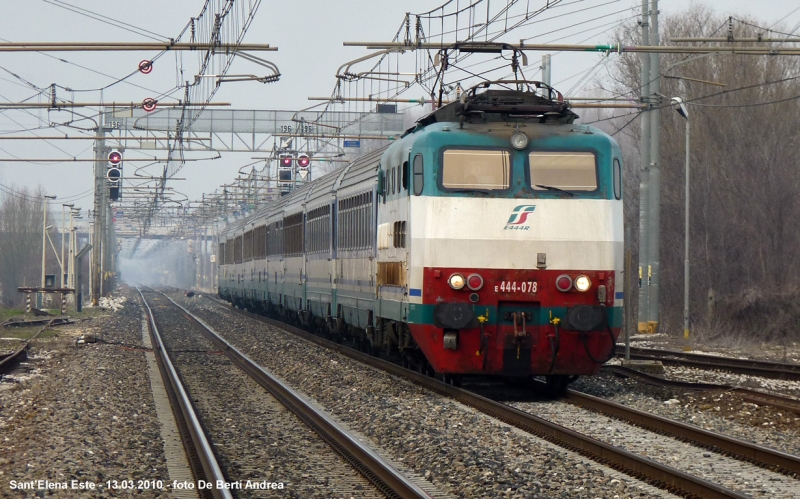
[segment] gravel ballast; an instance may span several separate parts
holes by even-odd
[[[309,428],[270,394],[230,361],[215,345],[201,335],[195,323],[187,321],[184,314],[160,295],[144,293],[154,312],[159,331],[184,384],[194,402],[195,408],[218,458],[220,466],[229,483],[244,485],[236,493],[239,498],[288,497],[306,499],[336,497],[378,498],[383,496]],[[248,482],[276,484],[277,489],[261,490],[245,488]]]
[[[133,480],[134,487],[140,485],[139,480],[168,480],[163,448],[142,346],[141,331],[141,310],[134,300],[129,299],[120,311],[96,317],[90,321],[57,329],[58,338],[36,341],[31,355],[34,372],[0,384],[0,438],[3,442],[3,451],[0,457],[0,495],[12,497],[29,497],[53,494],[59,497],[83,497],[108,496],[107,481]],[[76,345],[77,336],[92,332],[105,341]],[[167,491],[137,490],[139,497],[170,497]],[[48,480],[59,489],[53,490],[39,489],[37,480]],[[94,491],[78,488],[81,483],[98,487]]]
[[[696,391],[667,387],[654,386],[632,379],[623,379],[606,374],[600,376],[579,378],[570,388],[630,407],[689,424],[792,454],[800,455],[800,415],[793,412],[743,401],[735,393],[715,391]],[[708,371],[693,370],[695,376],[683,378],[695,382],[706,382]],[[721,381],[735,386],[738,375],[727,375]],[[671,368],[662,376],[672,379]],[[717,377],[722,373],[715,372]]]
[[[278,330],[220,307],[216,302],[196,298],[188,299],[176,293],[172,297],[197,314],[233,344],[298,390],[306,394],[349,426],[358,429],[374,443],[435,484],[460,497],[496,497],[531,498],[572,497],[607,498],[672,496],[573,453],[562,449],[459,404]]]

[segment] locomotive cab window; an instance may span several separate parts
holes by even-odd
[[[417,154],[414,158],[413,163],[413,187],[414,195],[418,196],[422,194],[424,186],[423,156],[421,154]]]
[[[540,191],[551,190],[576,191],[595,191],[598,187],[595,155],[590,152],[530,152],[529,157],[529,170],[531,186],[534,190]]]
[[[441,178],[443,188],[450,190],[507,190],[510,186],[510,152],[502,150],[467,150],[452,149],[444,151]]]

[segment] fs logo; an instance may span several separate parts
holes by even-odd
[[[525,225],[529,214],[533,213],[536,207],[535,205],[519,205],[513,209],[512,213],[506,224],[504,230],[528,230],[531,228]]]

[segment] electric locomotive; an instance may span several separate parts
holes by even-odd
[[[576,117],[560,94],[542,83],[509,81],[480,84],[418,121],[400,140],[292,192],[247,221],[230,227],[220,248],[220,296],[244,306],[263,309],[331,335],[351,338],[371,350],[400,356],[406,364],[454,379],[464,375],[529,377],[543,375],[553,387],[562,388],[573,376],[595,373],[612,354],[622,321],[623,200],[621,151],[613,138],[593,127],[573,124]]]

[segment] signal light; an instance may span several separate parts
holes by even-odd
[[[467,280],[467,285],[471,290],[476,291],[482,288],[484,281],[482,277],[478,274],[471,274]]]
[[[292,167],[293,159],[291,156],[281,156],[280,159],[280,167],[286,168],[290,168]]]
[[[308,155],[304,154],[300,154],[297,159],[298,167],[303,169],[308,168],[310,163],[310,159]]]
[[[117,167],[121,165],[122,161],[122,155],[120,151],[116,150],[111,150],[108,155],[107,160],[108,158],[108,167]]]
[[[569,291],[572,287],[573,283],[571,277],[567,275],[562,275],[556,278],[556,288],[560,291],[564,292]]]
[[[122,172],[119,168],[109,168],[106,175],[111,184],[114,185],[118,184],[120,180]]]
[[[112,167],[107,170],[106,176],[108,180],[109,190],[109,199],[112,201],[116,201],[120,199],[121,195],[121,182],[122,172],[119,167]]]

